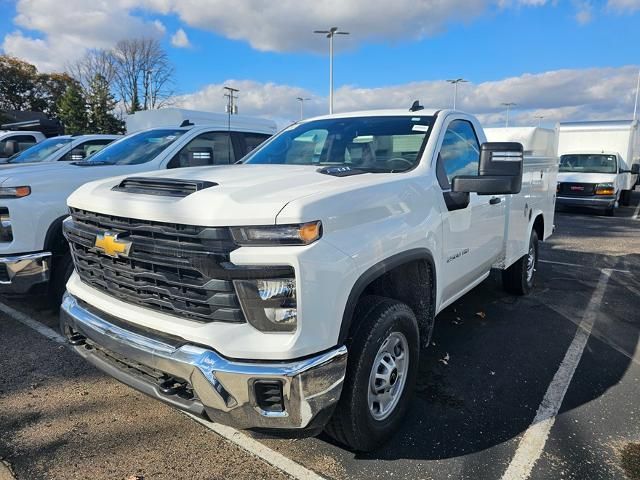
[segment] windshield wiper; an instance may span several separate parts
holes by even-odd
[[[71,162],[72,165],[81,166],[97,166],[110,165],[114,165],[110,162],[104,161],[98,161],[84,160],[82,161],[77,161]]]

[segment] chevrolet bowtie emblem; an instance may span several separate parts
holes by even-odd
[[[95,248],[108,256],[116,258],[123,256],[128,256],[131,248],[132,242],[127,240],[119,239],[117,233],[110,232],[106,231],[106,232],[97,234],[95,242]]]

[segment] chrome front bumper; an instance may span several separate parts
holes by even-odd
[[[39,252],[37,253],[0,257],[0,293],[12,293],[21,294],[26,293],[35,285],[48,282],[50,276],[51,258],[51,252]]]
[[[78,353],[97,367],[126,384],[153,397],[182,409],[217,422],[245,429],[305,430],[315,433],[324,426],[340,396],[346,369],[347,349],[343,346],[311,358],[286,362],[262,362],[232,361],[222,357],[213,350],[194,345],[176,337],[157,335],[133,326],[124,329],[123,322],[93,308],[67,293],[61,307],[61,328]],[[259,407],[254,386],[259,381],[281,382],[284,411],[266,411]],[[181,391],[166,393],[166,381],[157,383],[148,371],[185,384]]]
[[[569,196],[565,197],[561,196],[557,196],[556,200],[556,204],[562,206],[575,206],[609,208],[615,205],[616,200],[616,196],[587,196],[583,197],[573,196]]]

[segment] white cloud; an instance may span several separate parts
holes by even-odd
[[[134,0],[117,0],[89,2],[85,0],[66,0],[63,5],[57,0],[19,0],[16,5],[17,15],[13,20],[18,29],[6,35],[2,44],[2,49],[5,53],[25,59],[33,63],[42,71],[61,70],[67,63],[80,57],[88,48],[108,48],[121,39],[136,36],[159,36],[164,34],[165,28],[159,20],[147,21],[131,13],[131,9],[138,6]],[[22,29],[40,32],[37,36],[26,35]]]
[[[632,12],[640,9],[640,0],[607,0],[607,7],[613,10],[621,12],[627,11]]]
[[[478,115],[487,125],[498,124],[504,121],[504,109],[500,104],[504,102],[516,102],[511,118],[514,124],[537,124],[536,116],[544,116],[543,122],[548,124],[566,120],[609,119],[631,118],[638,67],[629,66],[617,68],[599,68],[576,70],[560,70],[508,78],[498,81],[464,84],[459,88],[458,107]],[[230,80],[222,84],[212,84],[195,93],[180,96],[176,98],[176,106],[192,109],[223,112],[225,103],[222,88],[225,84],[239,88],[239,108],[241,114],[265,116],[276,119],[283,124],[299,118],[299,104],[296,97],[310,97],[305,103],[305,116],[325,114],[327,109],[327,99],[299,87],[243,80]],[[415,99],[419,99],[424,106],[436,108],[449,108],[452,102],[453,87],[444,81],[420,82],[376,88],[342,87],[335,91],[335,111],[342,111],[385,108],[408,108]]]
[[[17,13],[14,23],[18,30],[5,36],[2,49],[7,53],[25,58],[44,70],[60,68],[67,62],[81,56],[87,48],[107,47],[124,37],[164,34],[164,26],[157,21],[146,20],[140,15],[176,15],[187,25],[220,34],[232,39],[245,41],[261,51],[326,51],[326,39],[311,33],[316,29],[325,29],[335,25],[348,29],[353,34],[340,39],[336,48],[348,48],[358,43],[369,41],[417,39],[438,33],[449,24],[470,21],[491,9],[521,6],[540,6],[548,0],[393,0],[324,0],[320,2],[297,0],[279,0],[275,3],[258,0],[123,0],[100,1],[66,0],[62,6],[59,0],[18,0],[16,5]],[[182,35],[179,29],[173,40],[180,42]]]
[[[171,38],[171,43],[174,47],[181,48],[187,48],[191,46],[189,39],[184,29],[180,28],[175,33]]]
[[[593,4],[589,1],[581,1],[579,2],[575,2],[577,9],[575,16],[576,21],[581,25],[585,25],[589,23],[593,20]]]

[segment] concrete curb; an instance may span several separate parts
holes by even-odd
[[[0,459],[0,480],[15,480],[15,477],[11,469],[9,464],[6,460]]]

